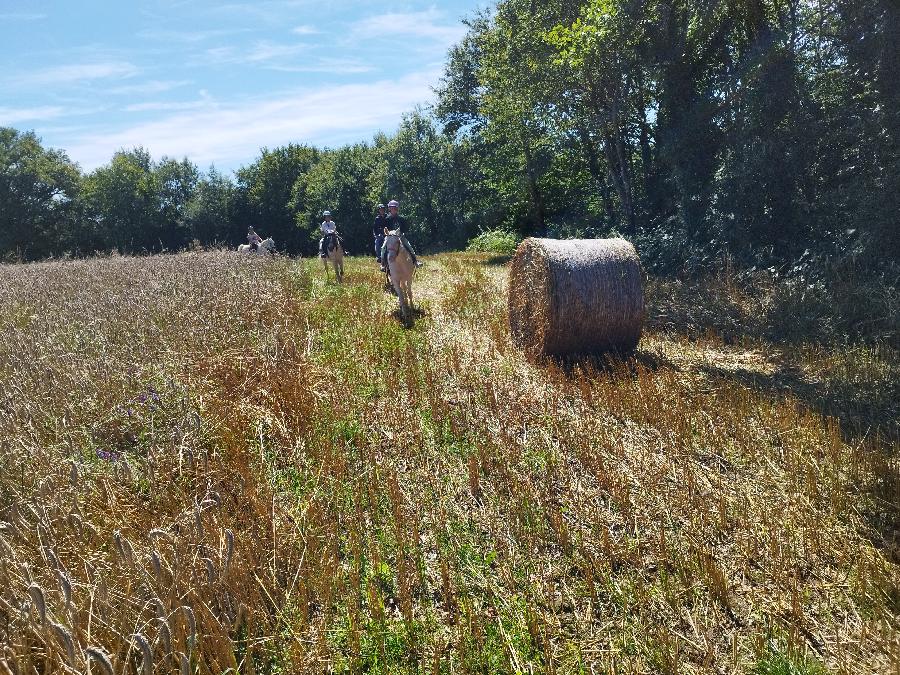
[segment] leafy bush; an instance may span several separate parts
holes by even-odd
[[[467,251],[492,253],[500,255],[507,255],[512,256],[515,252],[521,237],[510,231],[504,230],[491,230],[482,233],[473,238],[468,242]]]
[[[785,653],[778,651],[772,651],[758,662],[752,672],[756,675],[823,675],[827,672],[823,666],[816,661],[802,656]]]

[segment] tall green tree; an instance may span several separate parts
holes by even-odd
[[[198,170],[187,160],[178,161],[164,158],[156,164],[144,148],[116,152],[109,164],[97,169],[86,177],[82,196],[86,219],[97,241],[102,242],[103,247],[124,252],[154,252],[164,250],[174,251],[183,248],[189,240],[189,229],[184,220],[186,208],[192,197],[198,178]]]
[[[243,233],[240,232],[239,224],[232,221],[232,211],[236,189],[233,183],[211,166],[207,174],[200,177],[192,196],[185,208],[184,221],[192,240],[196,240],[202,244],[227,243],[231,245],[244,242]]]
[[[374,205],[370,197],[370,181],[375,168],[376,159],[369,144],[359,143],[323,153],[320,161],[299,177],[292,190],[291,205],[294,215],[296,229],[305,242],[304,249],[312,253],[315,249],[314,243],[321,236],[319,228],[324,210],[330,210],[349,251],[355,254],[369,251],[371,238],[370,225],[374,215]]]
[[[894,0],[875,0],[861,4],[850,0],[823,0],[821,11],[831,20],[824,23],[835,31],[825,39],[828,46],[823,65],[822,87],[817,92],[823,102],[824,130],[819,156],[828,156],[831,166],[819,165],[823,175],[829,179],[828,194],[832,212],[839,215],[834,229],[849,228],[854,234],[849,244],[857,251],[885,264],[900,260],[900,188],[900,77],[900,5]]]
[[[263,149],[260,157],[253,164],[237,171],[237,189],[232,213],[237,222],[244,221],[241,225],[242,232],[246,233],[247,226],[253,225],[261,235],[273,237],[278,247],[283,250],[301,250],[308,247],[306,236],[300,233],[295,226],[295,210],[292,204],[295,183],[319,161],[321,154],[319,150],[306,145],[291,144],[271,150]]]
[[[191,238],[190,226],[186,219],[188,205],[192,200],[200,178],[198,168],[186,159],[179,161],[164,157],[152,170],[153,185],[156,195],[158,214],[157,225],[162,246],[166,250],[174,251],[184,248]]]
[[[78,199],[81,183],[81,174],[77,166],[61,151],[44,148],[34,132],[23,133],[10,128],[0,128],[0,256],[29,260],[70,251],[85,243],[81,237]]]
[[[443,247],[463,245],[470,233],[468,225],[472,216],[467,210],[469,199],[466,181],[469,177],[464,169],[460,173],[461,163],[451,138],[441,132],[433,119],[419,110],[404,117],[395,135],[379,148],[379,155],[386,169],[383,182],[378,186],[378,193],[389,199],[396,198],[402,202],[402,212],[410,224],[410,235],[420,247]]]
[[[140,148],[129,151],[118,151],[107,165],[98,168],[85,177],[83,194],[86,216],[90,221],[95,237],[106,247],[123,252],[155,251],[162,246],[156,213],[156,198],[152,173],[152,159],[146,150]]]

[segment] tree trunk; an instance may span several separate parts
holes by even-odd
[[[615,139],[610,131],[605,131],[604,136],[604,151],[609,167],[609,175],[619,197],[623,219],[629,234],[633,234],[635,223],[631,183],[628,174],[627,161],[624,161],[622,138],[617,132]]]
[[[618,222],[612,202],[607,177],[607,172],[601,167],[598,155],[588,132],[583,126],[579,125],[577,129],[578,137],[592,177],[598,186],[603,204],[608,226],[614,226]]]
[[[536,233],[543,233],[545,229],[545,208],[542,193],[538,184],[538,179],[534,165],[532,152],[530,146],[527,136],[527,130],[523,122],[521,130],[521,138],[525,163],[525,174],[529,196],[531,202],[533,219],[532,230]]]

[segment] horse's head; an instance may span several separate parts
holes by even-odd
[[[393,260],[399,253],[402,247],[400,231],[399,229],[391,230],[386,230],[384,241],[384,245],[387,250],[388,259]]]

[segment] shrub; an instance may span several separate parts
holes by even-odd
[[[504,230],[491,230],[482,233],[473,238],[468,242],[467,249],[468,251],[489,253],[512,256],[515,252],[520,239],[518,235],[510,231]]]

